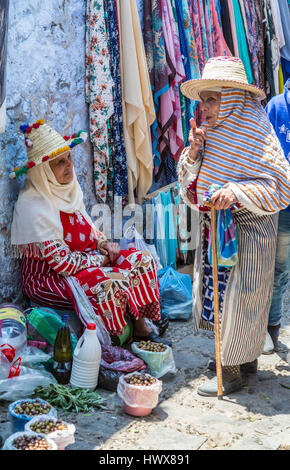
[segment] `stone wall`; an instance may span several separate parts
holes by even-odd
[[[88,130],[88,114],[84,96],[85,84],[85,2],[81,0],[31,0],[23,2],[18,0],[10,0],[9,17],[7,75],[7,122],[5,134],[0,135],[0,147],[1,151],[0,166],[0,261],[1,265],[0,280],[0,301],[16,301],[21,293],[19,273],[19,262],[10,257],[10,229],[14,204],[17,198],[19,190],[24,181],[24,177],[12,182],[8,176],[13,167],[20,164],[26,160],[26,155],[23,135],[19,129],[20,124],[33,122],[42,117],[57,130],[65,135],[81,129]],[[74,158],[77,175],[85,196],[85,202],[89,211],[95,202],[92,172],[92,161],[90,145],[88,143],[74,149]]]

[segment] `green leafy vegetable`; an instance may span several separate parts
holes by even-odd
[[[105,399],[100,396],[98,392],[80,388],[70,388],[72,387],[56,384],[51,384],[47,387],[37,386],[34,391],[34,396],[36,396],[44,399],[56,408],[68,412],[87,412],[91,411],[95,408],[100,408],[105,409],[104,402],[105,404]]]

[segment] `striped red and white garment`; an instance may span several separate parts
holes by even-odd
[[[39,304],[55,308],[74,308],[80,317],[81,321],[86,325],[86,319],[82,318],[66,278],[68,276],[74,276],[84,290],[93,308],[94,313],[102,318],[108,331],[112,334],[121,334],[125,325],[125,316],[128,312],[136,318],[145,317],[154,320],[160,320],[159,287],[157,273],[154,261],[149,254],[132,249],[120,252],[119,257],[112,266],[102,267],[103,258],[97,250],[97,240],[92,239],[90,226],[80,214],[69,214],[61,213],[65,242],[57,241],[46,242],[39,244],[40,257],[33,257],[23,256],[22,261],[22,288],[27,296]]]

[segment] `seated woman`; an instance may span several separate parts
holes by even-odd
[[[39,120],[31,126],[20,126],[25,136],[28,158],[28,162],[19,169],[15,168],[10,176],[14,178],[20,174],[27,173],[26,182],[15,205],[11,233],[11,241],[14,254],[22,259],[21,279],[24,293],[37,303],[55,308],[74,308],[83,324],[87,323],[78,306],[67,279],[69,276],[76,279],[85,292],[93,309],[94,314],[100,316],[110,334],[115,335],[121,334],[126,323],[125,316],[129,313],[133,320],[135,337],[144,337],[158,341],[158,337],[145,322],[146,318],[156,321],[160,319],[159,293],[158,279],[154,260],[150,254],[132,249],[121,252],[119,245],[108,241],[104,235],[97,231],[84,206],[83,194],[75,174],[71,152],[72,147],[85,141],[88,135],[82,131],[70,137],[63,137],[43,121]]]

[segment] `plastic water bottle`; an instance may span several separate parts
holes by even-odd
[[[101,358],[101,348],[96,331],[96,325],[93,323],[88,323],[85,332],[79,340],[74,351],[72,369],[70,384],[75,387],[91,389],[95,389],[97,385]]]
[[[24,315],[18,306],[11,304],[0,304],[0,345],[5,343],[11,346],[15,349],[16,353],[20,353],[22,349],[26,346],[27,342],[27,336],[26,319]]]
[[[68,314],[63,314],[62,319],[63,325],[59,328],[56,339],[54,345],[54,355],[53,374],[56,379],[59,383],[64,385],[69,383],[71,373],[72,359],[72,343],[70,330],[68,324]]]

